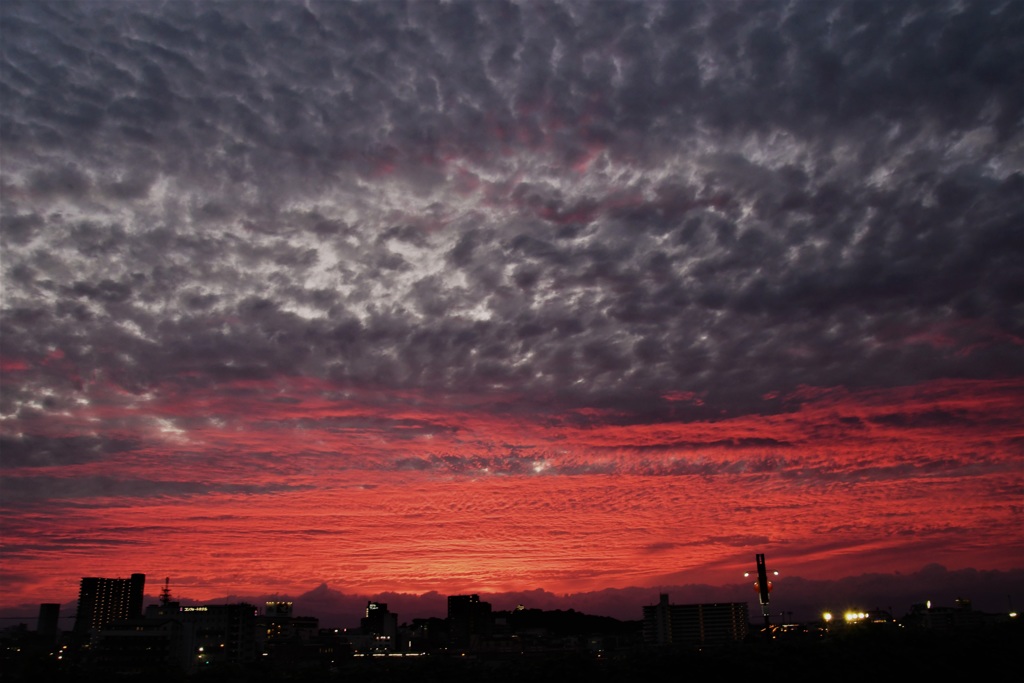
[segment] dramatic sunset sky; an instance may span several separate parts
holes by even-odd
[[[994,577],[1024,568],[1024,7],[1019,1],[679,1],[55,2],[5,0],[0,6],[2,181],[1,607],[75,600],[80,577],[147,573],[151,596],[167,576],[176,595],[199,601],[231,595],[516,593],[584,594],[613,589],[742,585],[757,552],[795,580],[828,581],[866,574],[966,571]]]

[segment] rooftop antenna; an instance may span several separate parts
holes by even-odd
[[[160,601],[161,605],[166,607],[171,601],[171,595],[169,587],[169,577],[165,578],[165,582],[160,594]]]

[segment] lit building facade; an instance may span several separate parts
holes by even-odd
[[[389,612],[387,604],[373,601],[368,601],[366,611],[366,616],[361,619],[361,629],[364,634],[371,637],[370,650],[377,652],[391,652],[395,650],[397,645],[398,625],[397,614]]]
[[[82,636],[99,630],[112,623],[141,617],[143,609],[145,575],[137,572],[127,579],[115,578],[83,577],[81,581],[74,630],[77,635]]]

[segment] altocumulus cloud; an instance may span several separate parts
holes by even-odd
[[[367,506],[389,472],[419,496],[430,477],[531,479],[531,490],[571,500],[566,480],[630,513],[637,492],[606,480],[654,475],[665,505],[692,506],[667,480],[694,480],[694,497],[723,495],[705,481],[728,479],[738,500],[752,481],[769,493],[814,501],[817,488],[850,495],[856,482],[879,483],[872,504],[923,499],[953,488],[953,474],[999,481],[1000,501],[1019,493],[1024,319],[1024,88],[1024,4],[1010,1],[864,2],[626,2],[20,2],[0,5],[2,325],[0,423],[5,470],[24,485],[11,500],[257,496],[295,497],[345,468],[369,473],[330,483]],[[785,533],[815,521],[791,499],[778,505]],[[669,532],[621,545],[673,552]],[[697,537],[755,543],[766,536],[760,527],[731,537],[707,530]],[[985,525],[991,510],[979,502],[963,524]],[[947,488],[908,488],[918,475]],[[820,533],[856,527],[842,519]],[[433,531],[409,530],[410,544]],[[660,523],[660,502],[645,523]]]
[[[579,404],[661,410],[663,392],[682,389],[703,396],[704,410],[751,408],[767,393],[807,384],[899,384],[942,376],[993,377],[1019,365],[1022,226],[1019,77],[1021,8],[1015,3],[984,2],[923,13],[908,3],[349,3],[232,4],[12,3],[5,6],[4,134],[5,359],[33,366],[33,381],[7,384],[3,412],[16,415],[43,392],[60,404],[104,377],[138,393],[187,374],[199,383],[289,373],[391,387],[481,391],[498,387]],[[64,354],[59,368],[45,357],[54,348]]]

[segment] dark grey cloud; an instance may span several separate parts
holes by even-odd
[[[93,475],[66,477],[41,475],[33,476],[7,477],[4,486],[4,498],[6,503],[23,505],[36,502],[66,499],[76,499],[88,501],[130,498],[188,497],[215,494],[262,495],[302,489],[308,487],[285,484],[237,484],[222,482],[207,482],[120,478],[115,476]]]
[[[27,416],[41,395],[87,398],[97,374],[140,394],[187,375],[195,382],[307,374],[368,386],[468,391],[497,387],[552,402],[625,408],[654,419],[668,390],[704,396],[696,414],[766,410],[762,395],[805,385],[887,386],[943,377],[1020,376],[1024,323],[1022,95],[1024,12],[1018,3],[490,2],[164,4],[7,2],[3,8],[2,214],[4,358],[32,369],[4,383],[3,414]]]
[[[0,450],[3,454],[4,465],[8,467],[41,467],[82,464],[137,449],[141,444],[137,439],[119,439],[97,436],[79,436],[51,437],[36,435],[22,435],[18,437],[5,436],[0,436]]]

